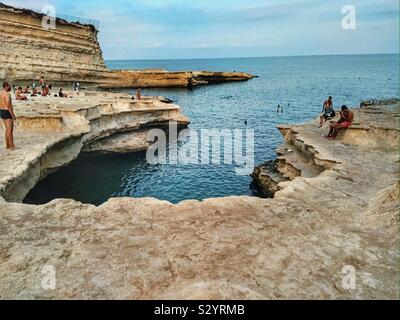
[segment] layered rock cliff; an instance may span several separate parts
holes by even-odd
[[[97,30],[92,26],[70,23],[57,18],[56,29],[46,29],[42,27],[43,15],[31,11],[16,9],[0,4],[0,61],[1,79],[7,79],[14,82],[30,82],[38,78],[42,73],[50,81],[60,82],[77,80],[85,82],[96,82],[98,77],[107,74],[107,69],[104,63],[101,50],[97,38]]]
[[[176,72],[170,72],[163,70],[132,71],[128,70],[114,71],[108,70],[104,62],[97,36],[98,32],[94,26],[68,22],[58,18],[55,23],[55,29],[42,27],[44,15],[32,11],[14,8],[0,3],[0,79],[10,81],[16,84],[30,84],[43,74],[49,83],[64,85],[77,81],[86,86],[96,86],[105,88],[126,87],[186,87],[231,81],[244,81],[252,78],[253,76],[245,73],[195,72],[188,71]]]

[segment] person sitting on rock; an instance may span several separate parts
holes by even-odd
[[[22,94],[23,90],[22,87],[18,87],[18,88],[15,93],[15,96],[16,100],[21,101],[25,101],[29,99],[24,95]]]
[[[320,118],[320,127],[319,125],[320,129],[326,120],[327,122],[327,120],[335,117],[336,115],[336,114],[333,108],[333,99],[331,96],[324,102],[323,107],[322,114]]]
[[[74,91],[79,92],[80,87],[80,83],[78,82],[74,82],[73,85],[73,89]]]
[[[337,136],[340,131],[340,130],[349,128],[352,124],[354,120],[354,114],[353,112],[349,110],[347,106],[343,105],[341,109],[340,118],[338,122],[335,122],[337,123],[332,122],[330,127],[330,131],[327,137],[326,138],[334,140]]]
[[[58,97],[63,98],[68,98],[67,94],[65,94],[64,95],[63,90],[61,87],[58,94]]]
[[[35,97],[39,94],[35,86],[32,91],[31,97]]]
[[[44,97],[48,96],[50,92],[49,86],[47,85],[46,84],[43,90],[42,89],[42,94],[40,94]]]
[[[26,86],[23,90],[22,92],[25,94],[30,94],[30,90],[29,86]]]

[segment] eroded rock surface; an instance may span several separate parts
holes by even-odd
[[[129,94],[87,91],[79,93],[66,92],[73,98],[37,97],[32,98],[27,102],[23,101],[15,102],[15,111],[17,118],[15,136],[17,150],[13,151],[5,150],[2,142],[0,148],[0,195],[7,200],[21,202],[29,191],[42,179],[52,172],[76,159],[83,149],[90,151],[108,150],[115,152],[123,151],[130,152],[144,150],[150,145],[142,131],[153,127],[168,126],[170,121],[176,122],[183,127],[189,125],[189,119],[181,113],[180,107],[174,104],[162,102],[165,98],[151,97],[144,97],[139,101],[133,100]],[[125,139],[111,146],[116,134],[125,135]],[[3,137],[3,125],[0,125],[0,132]]]
[[[25,299],[154,299],[311,299],[399,299],[399,248],[398,123],[399,105],[388,106],[356,111],[356,120],[363,129],[347,132],[335,142],[323,139],[326,129],[318,129],[316,123],[280,128],[286,140],[311,157],[310,161],[326,169],[316,177],[298,177],[282,184],[282,190],[276,193],[274,199],[235,197],[197,201],[186,201],[176,205],[154,199],[137,199],[127,198],[111,199],[100,207],[82,204],[71,200],[56,200],[45,205],[37,206],[3,202],[0,207],[0,298]],[[56,290],[47,290],[42,287],[43,268],[50,265],[56,269]],[[356,270],[356,287],[352,290],[342,285],[349,267]]]

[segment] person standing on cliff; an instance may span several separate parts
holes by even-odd
[[[44,87],[45,89],[45,79],[43,75],[39,78],[39,85],[43,91]]]
[[[142,89],[138,88],[135,95],[135,99],[137,100],[141,100],[141,90]]]
[[[11,96],[10,92],[12,88],[8,82],[3,82],[3,89],[0,93],[0,116],[4,123],[6,128],[5,132],[5,136],[6,148],[9,149],[14,150],[15,148],[13,134],[14,126],[14,122],[16,119],[13,109]]]

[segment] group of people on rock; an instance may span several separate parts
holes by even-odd
[[[13,85],[13,91],[15,94],[15,99],[18,101],[28,101],[28,95],[35,97],[39,96],[46,97],[51,96],[52,85],[46,84],[44,76],[41,76],[38,81],[35,81],[32,86],[32,91],[29,86],[23,87],[25,88],[19,87],[17,88]],[[63,89],[60,88],[58,93],[54,94],[54,97],[68,98],[68,95],[64,93]],[[74,81],[74,90],[79,92],[79,83]]]
[[[353,124],[354,120],[354,113],[348,109],[347,105],[343,105],[341,108],[339,120],[336,122],[331,121],[329,134],[325,138],[334,140],[337,136],[341,130],[349,128]],[[320,117],[320,123],[319,127],[321,128],[326,121],[334,119],[336,116],[336,112],[333,106],[333,98],[331,95],[323,104],[323,108],[322,113]],[[277,114],[284,114],[284,108],[279,104],[277,108]],[[287,106],[288,110],[290,107],[290,103]]]
[[[340,131],[344,129],[348,129],[352,125],[354,121],[354,113],[348,109],[347,105],[343,105],[341,108],[339,120],[336,122],[331,121],[329,134],[324,138],[335,140]],[[336,113],[333,107],[333,98],[330,96],[324,103],[322,113],[320,117],[320,129],[326,121],[332,119],[336,117]]]
[[[49,96],[52,86],[45,84],[44,77],[41,77],[39,81],[39,86],[42,91],[38,92],[36,83],[34,83],[33,88],[31,93],[29,86],[27,86],[24,88],[20,87],[16,88],[5,81],[2,85],[2,89],[0,93],[0,117],[3,121],[5,128],[5,139],[6,149],[13,150],[15,149],[14,140],[14,125],[16,118],[13,107],[11,92],[14,90],[15,94],[15,100],[22,101],[28,100],[27,94],[31,94],[31,96],[35,96],[39,95],[44,96]],[[68,98],[67,94],[64,93],[61,87],[57,95],[54,96],[62,98]]]
[[[32,97],[42,96],[45,97],[50,95],[50,91],[53,87],[50,85],[45,84],[44,80],[44,76],[39,79],[39,85],[35,82],[34,81],[32,88],[32,92],[29,86],[24,87],[24,88],[20,87],[16,88],[17,87],[13,86],[13,90],[15,94],[15,99],[18,101],[24,101],[28,100],[28,94]],[[42,91],[37,91],[40,90]]]
[[[44,76],[41,76],[39,79],[38,83],[34,82],[33,85],[33,91],[31,96],[34,97],[38,96],[39,95],[43,97],[51,96],[50,95],[50,90],[52,90],[52,85],[46,84],[46,82]],[[41,92],[39,91],[37,90],[41,90]]]

